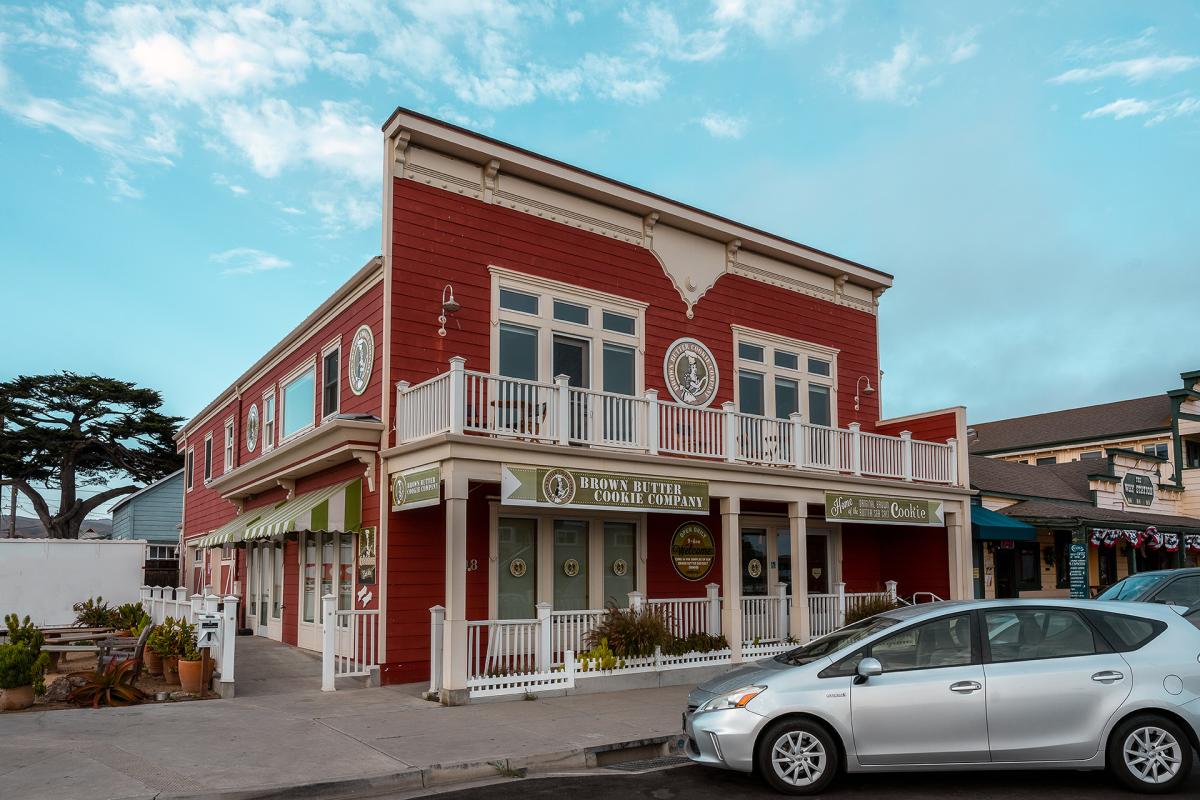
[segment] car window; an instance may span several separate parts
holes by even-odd
[[[984,612],[992,662],[1003,662],[1088,655],[1096,653],[1096,644],[1092,630],[1076,612],[1059,609],[1027,609]]]
[[[1146,590],[1163,580],[1165,576],[1161,574],[1148,574],[1131,576],[1115,584],[1097,597],[1098,600],[1126,601],[1135,599]]]
[[[1197,628],[1200,629],[1200,608],[1197,608],[1184,615],[1184,618]]]
[[[1160,603],[1167,603],[1189,607],[1200,602],[1200,575],[1188,575],[1174,580],[1167,584],[1154,596],[1153,601]]]
[[[1166,628],[1166,624],[1160,621],[1120,614],[1093,611],[1088,613],[1088,617],[1100,630],[1102,634],[1112,645],[1114,649],[1120,652],[1129,652],[1140,648],[1152,640]],[[1193,620],[1193,623],[1200,627],[1200,616]]]
[[[778,656],[776,660],[786,664],[799,665],[806,664],[842,649],[856,642],[861,641],[897,624],[899,620],[885,616],[873,616],[852,624]]]
[[[870,656],[879,660],[885,672],[964,665],[972,663],[972,653],[969,615],[955,615],[920,624],[879,640],[869,647]]]

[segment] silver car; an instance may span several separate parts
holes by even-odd
[[[907,607],[863,620],[775,658],[741,667],[690,692],[684,720],[690,758],[703,764],[759,774],[775,789],[792,795],[824,791],[840,772],[999,769],[1108,769],[1125,787],[1147,793],[1170,793],[1187,781],[1200,740],[1200,630],[1167,606],[1079,600],[945,602]]]

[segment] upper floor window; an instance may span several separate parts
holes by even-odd
[[[232,418],[225,422],[224,429],[224,472],[228,472],[232,470],[234,466],[235,449],[236,443],[234,422]]]
[[[315,410],[315,366],[310,366],[283,384],[282,393],[282,440],[286,439],[313,426]]]
[[[213,446],[212,435],[210,432],[205,438],[204,442],[203,463],[203,478],[206,483],[211,481],[213,475],[212,464]]]
[[[642,389],[642,330],[645,304],[561,283],[492,268],[495,301],[493,312],[497,333],[493,341],[493,363],[497,372],[503,376],[549,383],[558,375],[567,375],[568,385],[633,396]]]
[[[340,346],[324,351],[322,365],[322,419],[338,413],[340,396],[339,379]]]
[[[1038,457],[1036,460],[1036,465],[1040,466],[1045,465],[1051,465],[1057,463],[1057,456],[1046,456],[1044,457]]]
[[[268,393],[264,394],[262,420],[262,445],[264,454],[274,448],[275,441],[275,416],[276,398],[273,386]]]
[[[786,419],[793,413],[802,413],[805,421],[815,425],[830,426],[835,425],[835,371],[837,351],[817,345],[744,328],[734,326],[736,361],[736,396],[738,408],[742,413]]]
[[[194,471],[194,448],[189,447],[186,452],[185,461],[185,478],[186,490],[190,492],[193,487]]]
[[[1091,460],[1098,459],[1102,458],[1102,451],[1088,451],[1080,454],[1080,460]]]
[[[1143,452],[1158,458],[1168,459],[1169,444],[1164,442],[1155,444],[1143,446]]]

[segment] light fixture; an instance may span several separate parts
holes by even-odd
[[[438,332],[439,336],[444,337],[446,333],[447,314],[452,314],[460,310],[461,306],[455,299],[453,293],[453,288],[449,283],[443,288],[442,297],[441,312],[438,317],[439,327]]]
[[[860,411],[860,403],[859,388],[864,380],[866,382],[865,388],[862,390],[862,394],[869,395],[873,394],[875,390],[871,385],[868,376],[860,376],[856,382],[856,394],[854,398],[854,411]]]

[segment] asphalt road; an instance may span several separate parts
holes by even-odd
[[[436,800],[560,800],[564,798],[630,800],[695,800],[699,798],[719,798],[725,800],[780,797],[754,776],[691,765],[634,775],[601,769],[586,777],[516,779],[487,786],[439,794]],[[822,797],[885,800],[892,798],[937,798],[975,800],[1032,800],[1039,797],[1057,800],[1103,800],[1110,797],[1128,800],[1140,796],[1126,792],[1101,772],[976,772],[844,776]],[[1174,798],[1200,798],[1200,768]]]

